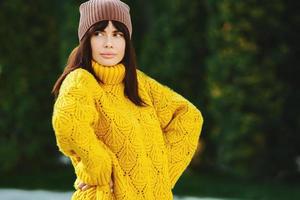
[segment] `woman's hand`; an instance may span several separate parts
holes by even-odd
[[[94,187],[96,186],[91,186],[84,183],[80,181],[78,183],[78,188],[83,191],[84,191],[90,188]],[[114,181],[110,180],[110,189],[112,193],[113,191],[113,182]]]
[[[78,188],[83,191],[84,191],[92,187],[93,187],[95,186],[91,186],[84,183],[80,181],[78,183]]]

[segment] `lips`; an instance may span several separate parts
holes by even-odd
[[[112,58],[117,54],[111,53],[101,53],[100,55],[105,58]]]

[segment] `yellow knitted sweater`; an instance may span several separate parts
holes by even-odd
[[[102,82],[98,82],[87,70],[79,68],[69,73],[62,83],[58,97],[54,105],[52,121],[58,148],[65,155],[69,157],[72,162],[77,178],[74,184],[75,190],[71,200],[173,200],[172,189],[180,176],[189,164],[195,152],[203,123],[203,119],[199,110],[190,102],[166,86],[161,84],[138,69],[137,72],[139,95],[150,106],[140,107],[131,102],[124,94],[125,65],[119,64],[111,67],[103,66],[93,61],[92,66],[96,74]],[[78,180],[94,187],[82,192],[77,186]],[[113,179],[114,187],[113,194],[110,190],[109,183]]]

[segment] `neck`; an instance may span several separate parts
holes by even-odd
[[[105,66],[96,62],[97,61],[92,60],[92,67],[97,77],[105,84],[111,84],[109,85],[120,84],[124,80],[125,74],[125,66],[121,63],[111,66]]]

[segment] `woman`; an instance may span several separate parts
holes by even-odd
[[[73,50],[68,60],[68,64],[54,86],[53,92],[57,98],[54,106],[52,122],[59,150],[71,159],[77,178],[74,184],[76,190],[72,197],[73,200],[88,199],[106,200],[110,199],[149,200],[159,199],[168,200],[173,199],[172,190],[180,176],[189,164],[196,149],[203,121],[200,111],[194,105],[177,93],[148,76],[136,68],[135,52],[131,42],[132,27],[128,5],[118,0],[90,0],[80,6],[80,19],[78,32],[79,40],[79,46]]]

